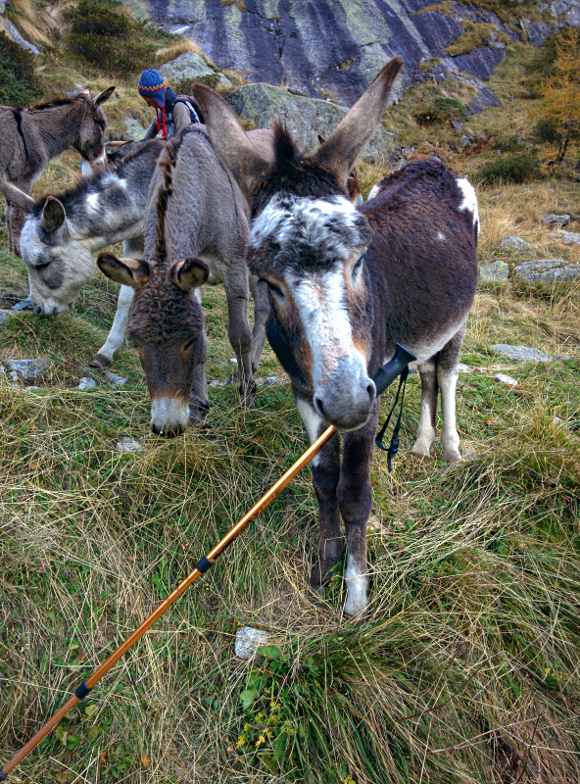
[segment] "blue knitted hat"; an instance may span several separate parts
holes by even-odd
[[[157,70],[153,69],[146,69],[141,74],[138,85],[138,91],[141,96],[153,98],[160,107],[164,107],[165,99],[166,85],[163,78]]]

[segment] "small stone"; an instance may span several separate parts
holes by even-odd
[[[22,311],[33,310],[33,304],[31,299],[32,298],[28,297],[16,303],[12,306],[12,310],[18,311]]]
[[[463,363],[459,363],[457,367],[458,373],[470,373],[470,369],[469,366],[468,366]]]
[[[542,221],[544,225],[552,226],[555,225],[560,226],[564,226],[568,224],[571,219],[571,215],[567,214],[557,214],[551,213],[543,216]]]
[[[505,374],[501,373],[494,374],[494,379],[496,382],[508,385],[513,388],[513,387],[518,386],[519,382],[513,378]]]
[[[553,425],[558,425],[562,423],[562,419],[558,417],[554,417],[552,421]]]
[[[553,357],[537,349],[520,345],[514,346],[507,344],[497,344],[492,346],[493,350],[513,361],[523,362],[527,361],[542,362],[546,362],[553,361]]]
[[[211,382],[210,382],[208,386],[214,388],[223,388],[229,385],[229,382],[225,381],[220,382],[220,381],[215,380]]]
[[[237,365],[238,363],[238,362],[237,358],[230,358],[229,362],[233,365]]]
[[[257,387],[271,386],[280,385],[284,385],[285,381],[284,377],[270,376],[265,378],[256,380]]]
[[[451,121],[451,122],[456,134],[457,135],[458,135],[460,131],[464,124],[465,123],[460,121],[454,120]]]
[[[11,311],[3,309],[0,309],[0,325],[9,319],[11,315],[13,315]]]
[[[501,193],[494,195],[490,197],[490,200],[495,200],[503,197],[506,195],[505,192],[501,192]]]
[[[499,282],[508,280],[509,276],[509,267],[506,262],[499,260],[489,265],[479,268],[479,280],[484,283],[489,282]]]
[[[120,439],[117,443],[117,449],[122,452],[135,453],[143,450],[144,448],[140,442],[136,439],[127,436]]]
[[[468,136],[464,134],[461,139],[461,144],[464,149],[471,144],[471,138]]]
[[[513,251],[529,251],[536,250],[535,246],[519,237],[520,236],[507,235],[502,238],[500,244],[502,248]]]
[[[566,245],[580,245],[580,234],[561,230],[558,238]],[[0,311],[0,315],[1,313],[4,311]]]
[[[97,387],[97,382],[93,378],[89,377],[82,377],[80,380],[77,388],[80,390],[85,390]]]
[[[35,359],[9,360],[8,365],[14,373],[24,381],[28,383],[32,383],[38,380],[43,373],[53,364],[53,360],[45,358],[46,359]]]
[[[107,370],[108,371],[104,371],[103,376],[110,385],[115,387],[119,387],[127,383],[128,379],[112,372]]]
[[[260,647],[267,644],[269,639],[268,632],[250,627],[244,627],[236,631],[234,652],[237,657],[244,660],[248,660],[254,657]]]

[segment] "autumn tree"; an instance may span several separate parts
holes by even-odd
[[[556,41],[556,56],[553,66],[553,71],[549,79],[544,85],[542,92],[544,111],[544,117],[552,120],[558,133],[559,144],[556,156],[552,163],[560,163],[565,157],[570,141],[579,136],[580,126],[580,30],[576,28],[565,28]]]

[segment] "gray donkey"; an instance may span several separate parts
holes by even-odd
[[[29,109],[20,107],[0,106],[0,130],[2,141],[0,148],[0,179],[7,180],[25,193],[29,193],[32,185],[40,176],[47,163],[70,147],[76,149],[85,160],[95,161],[104,155],[104,133],[106,122],[101,106],[112,94],[116,87],[111,87],[92,98],[88,88],[70,99],[43,104]],[[20,254],[19,237],[24,217],[22,210],[11,202],[8,192],[4,190],[7,201],[6,217],[11,251]]]
[[[135,292],[129,323],[129,333],[137,341],[152,403],[151,428],[155,433],[170,436],[180,433],[190,421],[200,421],[209,409],[205,368],[207,341],[198,287],[206,281],[223,284],[226,291],[228,314],[228,337],[238,359],[238,387],[242,402],[249,407],[253,405],[256,389],[252,371],[252,334],[248,319],[249,275],[244,255],[248,234],[247,204],[234,180],[218,160],[203,127],[192,126],[169,142],[152,181],[145,218],[145,249],[142,259],[118,259],[110,253],[100,253],[97,263],[104,274],[123,285],[132,287]],[[257,322],[255,329],[263,329]]]

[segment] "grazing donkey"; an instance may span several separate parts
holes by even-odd
[[[152,180],[144,224],[145,247],[142,259],[118,259],[110,253],[101,253],[97,262],[104,274],[123,285],[131,286],[135,292],[129,319],[129,332],[137,341],[152,403],[151,428],[156,433],[172,437],[182,431],[190,420],[196,422],[202,420],[209,410],[205,365],[207,344],[198,288],[208,278],[210,284],[223,283],[226,293],[228,316],[228,337],[238,360],[237,383],[243,405],[252,407],[256,390],[252,367],[252,333],[249,323],[249,275],[244,256],[248,235],[247,205],[233,179],[217,158],[203,126],[194,125],[169,141]],[[257,314],[254,330],[264,330]]]
[[[346,196],[347,179],[357,157],[378,125],[392,84],[403,62],[399,56],[388,63],[324,144],[308,157],[299,152],[283,126],[275,127],[275,164],[263,159],[251,149],[231,108],[206,86],[194,87],[216,152],[234,174],[252,209],[252,223],[247,257],[251,271],[267,283],[272,309],[267,325],[268,340],[289,375],[296,404],[312,442],[329,423],[344,431],[342,465],[339,456],[339,438],[332,439],[312,462],[313,481],[319,503],[320,521],[319,557],[311,575],[312,586],[319,589],[343,555],[340,515],[345,519],[347,544],[345,613],[356,616],[366,608],[368,579],[366,529],[371,507],[370,467],[379,409],[373,377],[379,367],[393,356],[397,341],[416,354],[422,385],[421,416],[414,452],[426,456],[434,438],[437,385],[441,386],[443,405],[443,445],[446,459],[460,459],[454,407],[458,354],[476,287],[477,202],[472,187],[438,162],[425,161],[410,165],[393,176],[380,196],[357,210]]]
[[[10,184],[0,181],[0,191],[10,187],[12,199],[29,214],[22,229],[21,242],[22,257],[27,267],[33,308],[40,315],[58,315],[76,298],[81,287],[90,280],[94,271],[93,254],[113,243],[124,241],[124,252],[128,255],[139,255],[143,249],[143,222],[149,186],[156,166],[156,161],[166,144],[162,139],[129,143],[118,150],[116,164],[98,167],[92,175],[81,178],[75,186],[56,197],[48,196],[36,201]],[[131,288],[121,287],[117,312],[109,336],[91,364],[101,367],[111,364],[114,355],[124,341],[127,316],[133,293]]]
[[[85,160],[92,161],[102,158],[104,151],[104,132],[107,122],[100,106],[110,98],[116,87],[111,87],[92,98],[88,87],[73,98],[44,104],[28,109],[20,107],[0,106],[0,131],[2,138],[0,149],[0,179],[7,180],[25,193],[29,193],[32,185],[40,176],[47,163],[70,147],[76,149]],[[7,200],[7,225],[11,252],[19,253],[19,236],[24,218],[22,211]]]

